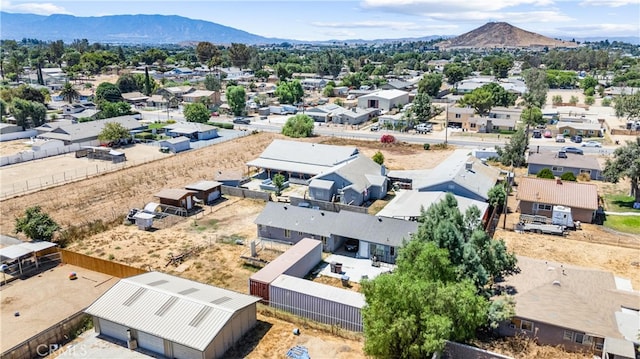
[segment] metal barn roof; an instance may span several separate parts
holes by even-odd
[[[149,272],[121,280],[94,302],[85,312],[92,315],[202,351],[206,348],[237,311],[255,303],[259,298],[208,285],[158,272]]]
[[[365,304],[365,298],[363,294],[349,290],[319,283],[283,274],[277,277],[270,285],[274,287],[290,290],[302,293],[306,295],[323,299],[359,308],[363,308]]]
[[[210,190],[220,186],[222,185],[222,183],[215,181],[214,181],[203,180],[196,183],[190,184],[185,186],[185,189],[189,190],[204,191]]]
[[[308,238],[304,238],[297,243],[266,266],[251,276],[251,280],[258,281],[264,283],[270,283],[276,279],[276,278],[284,273],[301,259],[318,247],[323,245],[321,241]]]

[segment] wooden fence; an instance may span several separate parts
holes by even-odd
[[[120,278],[124,278],[148,272],[146,270],[94,257],[70,251],[64,249],[60,249],[62,256],[62,262],[68,264],[73,265],[94,271]]]
[[[619,135],[640,136],[640,131],[628,129],[611,129],[610,132],[611,135]]]
[[[227,186],[221,186],[221,191],[223,195],[227,195],[239,197],[244,198],[250,198],[268,201],[270,200],[271,194],[267,192],[258,191],[242,188]]]
[[[58,349],[65,344],[72,340],[76,331],[82,326],[89,316],[83,310],[67,318],[48,328],[17,345],[7,350],[0,355],[1,359],[28,359],[45,357]]]
[[[297,206],[301,203],[308,203],[310,206],[317,207],[322,210],[333,212],[338,212],[342,210],[366,214],[368,213],[367,207],[363,207],[344,204],[336,202],[330,202],[305,198],[294,197],[290,196],[289,198],[292,206]]]

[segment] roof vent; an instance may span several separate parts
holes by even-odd
[[[321,216],[324,216],[326,214],[323,212],[321,212]]]
[[[555,282],[554,280],[552,284],[555,286],[556,286],[560,287],[561,285],[560,281],[556,280]]]
[[[287,206],[282,207],[285,209],[283,210],[287,210],[288,209]]]
[[[473,167],[473,162],[469,161],[470,162],[466,162],[465,165],[465,169],[467,170],[471,170]]]
[[[382,218],[378,217],[376,218],[379,220],[377,221],[382,222]]]

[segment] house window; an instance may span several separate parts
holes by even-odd
[[[509,119],[511,118],[509,113],[508,115],[507,113],[506,118]]]
[[[527,321],[528,320],[523,320],[522,319],[520,328],[523,330],[528,331],[533,331],[533,322]]]
[[[570,341],[574,340],[573,339],[573,335],[574,333],[573,331],[565,330],[564,331],[563,340]]]
[[[305,234],[302,232],[298,231],[297,234],[298,232],[298,236],[302,236]]]
[[[582,344],[584,339],[584,334],[580,333],[575,333],[574,340],[575,344],[576,343]]]
[[[395,247],[390,247],[390,256],[395,256]]]
[[[603,350],[603,345],[604,345],[603,341],[596,341],[595,345],[595,349],[601,351]]]
[[[461,114],[455,114],[455,118],[461,118]]]
[[[320,238],[322,242],[323,246],[326,246],[327,242],[327,237],[325,236],[321,236]]]
[[[537,210],[550,211],[552,210],[552,206],[548,204],[535,203],[534,206],[534,210]]]
[[[284,237],[287,238],[291,238],[291,231],[287,229],[285,229],[284,232]]]
[[[580,169],[580,173],[583,174],[581,173],[586,173],[590,175],[591,174],[591,170],[585,169]]]
[[[471,123],[470,126],[472,128],[476,128],[476,124],[475,123]]]
[[[258,226],[258,230],[261,231],[263,231],[264,228],[263,225],[259,224]]]
[[[563,167],[553,166],[552,169],[553,172],[561,172],[563,171]]]
[[[586,346],[592,346],[593,344],[593,337],[589,335],[585,335],[583,340],[582,344]]]

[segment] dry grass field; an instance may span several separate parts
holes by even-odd
[[[264,206],[264,202],[230,197],[194,216],[150,232],[139,231],[135,226],[117,224],[104,228],[98,234],[84,236],[69,244],[69,249],[138,267],[162,271],[247,293],[247,279],[257,268],[245,264],[240,255],[248,250],[248,243],[255,238],[256,227],[253,222]],[[246,171],[245,163],[258,156],[274,138],[284,138],[278,134],[261,133],[198,150],[190,151],[162,160],[148,163],[66,185],[1,201],[0,229],[3,234],[12,234],[15,217],[21,214],[26,207],[38,204],[64,227],[120,219],[130,208],[139,207],[153,200],[153,194],[164,188],[180,188],[199,179],[211,179],[217,170]],[[509,248],[517,254],[606,269],[633,280],[634,286],[640,289],[640,271],[631,263],[640,257],[638,249],[590,243],[590,238],[606,239],[615,244],[618,236],[595,226],[586,226],[585,230],[573,233],[567,238],[517,234],[513,232],[499,230],[496,236],[505,240]],[[253,336],[231,353],[231,357],[264,358],[283,357],[287,349],[296,344],[306,345],[314,358],[362,358],[362,336],[350,334],[340,337],[304,323],[292,323],[263,314]],[[391,169],[432,168],[448,156],[452,150],[424,151],[421,146],[405,144],[385,145],[376,142],[350,141],[333,138],[312,138],[305,140],[329,144],[357,146],[363,154],[370,157],[379,149],[385,157],[385,165]],[[191,254],[178,265],[168,264],[169,254],[176,255],[187,252]],[[545,356],[515,356],[525,358],[541,358],[564,357],[556,352]],[[290,332],[296,327],[302,328],[302,336],[293,336]],[[629,242],[637,244],[638,239],[630,238]],[[243,244],[235,244],[241,239]]]

